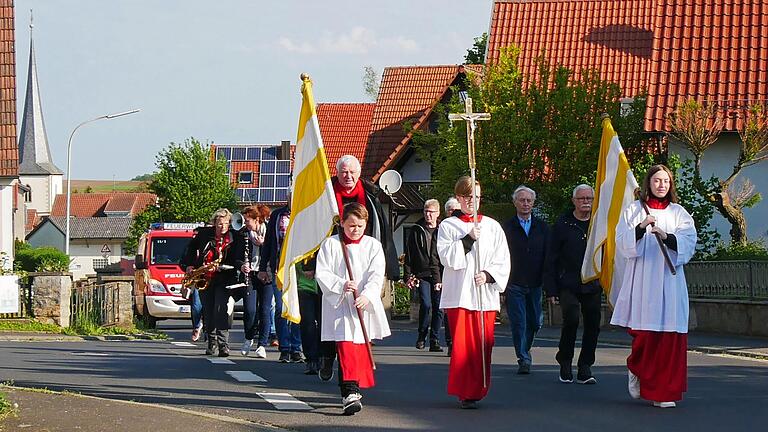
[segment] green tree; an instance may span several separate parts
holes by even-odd
[[[138,175],[136,176],[131,179],[131,181],[145,181],[147,182],[153,180],[156,174],[157,173],[144,173],[146,174]]]
[[[379,89],[380,85],[378,72],[370,65],[364,66],[363,83],[365,92],[372,101],[376,101],[378,97]]]
[[[468,49],[464,59],[465,64],[470,64],[481,65],[485,63],[485,55],[488,38],[488,33],[484,33],[479,37],[474,38],[474,42],[472,48]]]
[[[138,239],[149,227],[151,222],[192,222],[207,221],[217,208],[226,208],[233,210],[237,208],[237,201],[227,173],[226,162],[212,158],[210,146],[191,137],[182,144],[172,143],[157,155],[156,162],[157,171],[154,178],[148,185],[149,191],[157,195],[159,204],[155,207],[149,207],[136,217],[131,226],[128,240],[125,245],[128,253],[134,252]]]
[[[491,120],[479,123],[476,135],[477,175],[483,186],[483,195],[487,202],[511,202],[511,193],[519,184],[525,184],[537,191],[538,211],[551,220],[571,206],[571,189],[580,182],[594,182],[601,133],[599,116],[606,112],[616,118],[620,110],[618,85],[600,79],[597,71],[585,70],[577,77],[569,69],[552,66],[539,57],[536,76],[524,76],[518,67],[519,49],[511,48],[501,52],[498,62],[487,67],[482,82],[470,78],[469,94],[473,98],[475,110],[492,113]],[[438,108],[437,134],[415,131],[413,143],[417,150],[432,161],[435,196],[450,196],[456,178],[467,173],[466,126],[461,124],[450,125],[445,114],[464,110],[455,96],[450,102]]]

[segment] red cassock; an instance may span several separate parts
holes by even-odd
[[[360,388],[369,388],[375,385],[373,370],[367,348],[365,343],[359,344],[348,341],[338,341],[336,344],[340,365],[344,381],[357,381]]]
[[[461,308],[446,309],[453,341],[450,361],[447,393],[457,396],[460,400],[479,400],[485,397],[490,387],[491,361],[492,350],[494,343],[494,324],[496,311],[472,311]],[[485,346],[486,386],[483,385],[482,357],[481,352],[480,313],[485,313]]]
[[[682,400],[683,393],[687,390],[687,333],[659,332],[631,329],[627,331],[633,338],[631,355],[627,358],[627,364],[630,371],[638,377],[640,384],[640,394],[643,399],[654,401],[677,401]]]

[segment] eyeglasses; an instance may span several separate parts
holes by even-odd
[[[574,199],[581,201],[592,202],[594,199],[594,197],[575,197]]]

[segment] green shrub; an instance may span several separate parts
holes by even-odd
[[[53,247],[46,246],[35,248],[23,243],[17,244],[15,262],[17,269],[29,272],[47,272],[68,271],[70,261],[69,256]]]
[[[746,245],[736,244],[720,244],[716,247],[715,252],[708,256],[706,260],[714,261],[737,260],[755,260],[764,261],[768,260],[768,249],[762,240],[748,242]]]

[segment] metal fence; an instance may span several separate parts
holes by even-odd
[[[31,278],[27,277],[28,278],[19,278],[19,313],[0,313],[0,319],[28,318],[32,318],[34,316],[32,302],[33,290]]]
[[[118,320],[119,306],[119,290],[117,284],[82,284],[72,288],[70,307],[72,326],[90,323],[100,326],[109,326],[117,324]]]
[[[685,274],[690,298],[720,299],[728,299],[758,301],[768,301],[768,261],[701,261],[688,263],[685,267]]]

